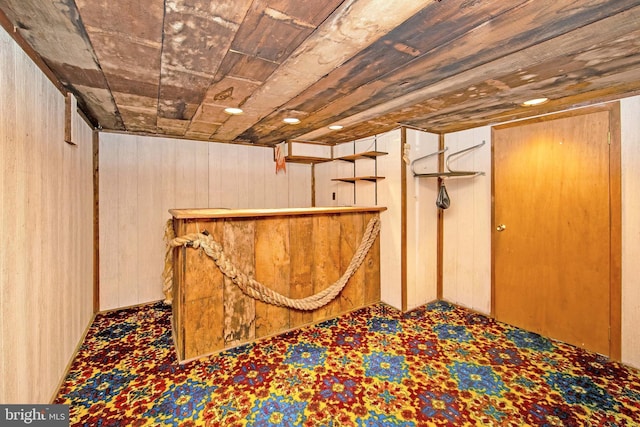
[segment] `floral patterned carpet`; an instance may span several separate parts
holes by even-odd
[[[70,405],[71,425],[102,426],[170,425],[251,426],[479,426],[640,426],[640,372],[591,353],[495,321],[487,317],[444,302],[436,302],[405,314],[380,303],[338,318],[183,365],[177,364],[170,331],[171,310],[160,303],[98,315],[81,347],[54,403]]]

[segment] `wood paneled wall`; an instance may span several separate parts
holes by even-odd
[[[381,213],[381,300],[399,309],[403,307],[402,294],[402,261],[401,257],[402,235],[401,185],[403,148],[400,129],[376,136],[369,138],[334,146],[334,157],[375,150],[389,153],[376,159],[377,165],[370,159],[359,160],[354,164],[342,161],[335,161],[316,165],[316,200],[318,206],[360,205],[365,206],[384,206],[388,209]],[[438,183],[433,179],[414,179],[409,166],[407,166],[407,224],[406,242],[407,246],[406,274],[407,286],[407,309],[411,309],[436,299],[436,231],[437,211],[434,205]],[[412,130],[407,130],[407,141],[410,146],[408,157],[412,160],[436,150],[438,146],[438,135]],[[377,198],[375,185],[370,182],[360,182],[353,184],[331,181],[332,178],[354,176],[376,175],[386,177],[377,183]],[[437,168],[437,163],[426,165]],[[333,193],[337,194],[335,201],[331,197]]]
[[[638,124],[640,120],[640,96],[621,100],[622,196],[622,360],[631,365],[640,368],[640,334],[638,330],[640,323],[640,261],[640,128]]]
[[[93,240],[92,131],[77,114],[73,111],[75,146],[64,142],[65,98],[4,31],[0,30],[0,224],[2,228],[0,258],[0,403],[48,403],[54,394],[79,341],[92,318],[92,256]]]
[[[460,150],[486,141],[485,145],[473,151],[456,158],[450,165],[453,170],[483,171],[486,175],[470,178],[458,178],[446,179],[445,183],[451,202],[450,207],[444,211],[443,260],[443,299],[489,314],[491,306],[491,138],[490,127],[483,127],[445,135],[445,147],[449,147],[445,157]]]
[[[414,178],[410,165],[407,166],[407,309],[409,310],[437,299],[437,222],[438,210],[435,204],[438,188],[438,182],[436,178]],[[411,129],[407,129],[407,142],[409,146],[409,160],[413,161],[438,150],[438,135]],[[437,171],[439,159],[435,156],[416,163],[416,168],[425,168],[418,170],[429,171]]]
[[[396,130],[380,135],[334,146],[334,158],[375,150],[389,153],[374,159],[358,160],[354,163],[337,160],[315,165],[315,197],[317,206],[376,206],[384,206],[389,209],[381,213],[380,249],[381,269],[381,301],[398,308],[402,308],[401,289],[401,226],[400,183],[401,140],[400,131]],[[350,183],[332,181],[334,178],[377,175],[386,177],[377,183],[361,181],[354,184]]]
[[[401,254],[402,233],[401,224],[402,220],[401,201],[401,158],[402,154],[400,130],[395,130],[378,136],[378,150],[389,154],[377,158],[378,175],[386,178],[378,182],[378,193],[377,197],[378,205],[387,207],[387,210],[381,213],[381,222],[380,239],[381,249],[380,254],[381,264],[380,268],[381,280],[381,301],[400,309],[402,308],[402,259]]]
[[[451,147],[449,152],[486,140],[487,144],[478,151],[463,157],[457,165],[462,169],[472,168],[486,172],[486,176],[471,179],[447,186],[452,206],[445,212],[444,237],[444,298],[488,314],[490,310],[491,281],[490,277],[491,225],[491,193],[490,184],[491,164],[490,137],[491,128],[489,126],[445,135],[446,145]],[[640,368],[640,336],[637,331],[640,320],[640,238],[640,131],[638,127],[640,116],[640,97],[621,99],[622,145],[622,310],[622,362]]]
[[[114,133],[100,133],[99,207],[100,229],[100,309],[104,310],[128,306],[163,299],[161,272],[164,266],[164,249],[163,234],[165,222],[170,216],[167,209],[216,207],[231,208],[275,208],[311,206],[311,169],[309,165],[287,163],[287,173],[276,174],[272,148],[126,135]]]

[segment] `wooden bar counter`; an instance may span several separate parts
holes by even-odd
[[[387,208],[381,207],[333,207],[327,208],[273,209],[171,209],[176,237],[205,230],[221,245],[224,252],[240,271],[268,287],[290,298],[304,298],[329,287],[344,273],[359,245],[370,219]],[[378,237],[361,265],[338,296],[327,305],[313,311],[303,311],[276,306],[258,301],[246,295],[228,278],[223,275],[213,261],[200,249],[177,247],[173,253],[174,276],[173,293],[173,331],[180,362],[192,359],[305,325],[334,317],[338,315],[380,301],[380,238]]]

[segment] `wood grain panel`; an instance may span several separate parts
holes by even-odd
[[[611,271],[609,150],[608,137],[610,121],[608,111],[596,112],[586,110],[576,112],[574,117],[550,116],[545,120],[500,127],[494,130],[494,207],[496,224],[506,224],[507,230],[494,236],[494,312],[497,319],[606,355],[610,355],[610,277]]]
[[[382,135],[378,135],[378,149],[390,154],[378,157],[378,167],[380,171],[384,171],[385,180],[381,181],[378,186],[378,205],[387,207],[386,211],[381,213],[380,250],[380,256],[383,261],[381,267],[381,301],[400,309],[402,305],[401,292],[401,257],[400,253],[401,229],[401,208],[398,198],[398,192],[401,186],[400,180],[404,178],[400,174],[401,151],[400,146],[401,141],[399,129]]]
[[[443,212],[443,225],[442,289],[444,299],[466,306],[485,313],[490,313],[491,301],[490,293],[491,285],[491,180],[487,177],[491,169],[491,148],[487,142],[483,147],[468,153],[451,163],[452,168],[462,170],[475,170],[485,172],[485,176],[466,179],[446,179],[445,184],[451,200],[451,207]],[[491,139],[490,128],[478,128],[444,135],[444,145],[449,148],[447,154],[454,152]]]
[[[637,327],[640,323],[640,286],[638,286],[640,275],[640,239],[632,237],[640,235],[640,129],[638,125],[638,116],[640,112],[640,96],[621,100],[622,166],[622,293],[622,361],[640,369],[640,337]]]
[[[184,141],[184,143],[175,145],[176,153],[176,159],[175,180],[177,189],[175,202],[177,206],[196,206],[196,190],[198,178],[195,173],[196,169],[196,142],[190,141]]]
[[[339,274],[342,275],[349,265],[360,244],[362,235],[365,227],[363,215],[357,214],[343,214],[336,217],[336,224],[339,229],[340,240],[339,243],[339,253],[340,257],[339,268]],[[365,268],[359,268],[350,279],[348,284],[338,296],[337,298],[341,312],[349,311],[355,307],[360,307],[365,304],[366,284]],[[365,259],[364,266],[367,264]]]
[[[221,304],[223,299],[224,277],[212,259],[206,255],[202,249],[189,251],[189,255],[185,260],[185,266],[184,270],[185,278],[183,289],[185,293],[185,302],[211,297],[215,295]],[[221,243],[224,241],[224,222],[202,221],[193,220],[186,222],[185,234],[208,232],[216,242]]]
[[[312,267],[315,263],[315,255],[313,251],[309,250],[309,246],[312,241],[313,231],[313,217],[309,216],[292,217],[289,223],[290,228],[289,235],[290,263],[290,298],[302,298],[313,294],[313,284]],[[312,322],[313,316],[311,312],[305,311],[292,310],[290,314],[290,322],[292,327],[300,326]]]
[[[119,203],[117,205],[117,228],[119,235],[117,250],[118,273],[117,280],[118,303],[119,307],[134,305],[139,301],[138,273],[140,265],[138,258],[138,249],[134,238],[137,234],[138,198],[138,190],[137,186],[138,178],[137,168],[138,150],[137,141],[134,139],[119,145],[117,157],[118,165],[117,171]]]
[[[365,287],[364,300],[363,304],[368,305],[382,301],[381,298],[382,283],[380,283],[381,271],[381,238],[378,236],[363,263],[365,277],[364,279]],[[364,228],[375,215],[373,214],[364,215],[362,224]],[[363,231],[361,235],[365,232],[363,227]]]
[[[92,191],[92,147],[91,132],[74,111],[72,115],[74,126],[78,126],[77,147],[64,143],[64,97],[4,31],[0,35],[0,224],[7,232],[0,236],[0,242],[6,250],[0,251],[0,396],[2,403],[49,403],[80,338],[92,317]]]
[[[100,247],[100,309],[102,310],[120,307],[118,293],[118,260],[119,256],[118,243],[120,233],[118,225],[118,208],[120,196],[118,190],[118,144],[108,142],[109,133],[100,137],[100,166],[99,207],[101,214],[99,219],[100,237],[99,241]]]
[[[311,247],[314,254],[314,263],[312,267],[312,277],[314,289],[314,293],[320,292],[332,285],[340,276],[340,241],[342,237],[339,223],[334,215],[323,215],[313,217],[313,222]],[[314,311],[313,316],[314,321],[330,318],[340,312],[340,303],[339,299],[335,299],[326,305]]]
[[[156,268],[156,261],[164,257],[164,247],[160,238],[164,232],[162,227],[164,214],[162,207],[162,186],[156,184],[162,181],[162,151],[156,149],[154,141],[146,139],[136,139],[137,149],[137,212],[135,220],[137,231],[136,242],[154,242],[154,244],[136,244],[137,256],[139,268],[137,278],[138,292],[137,301],[151,301],[158,297],[158,272]]]
[[[185,302],[184,311],[184,318],[190,320],[184,323],[183,337],[184,353],[182,357],[186,360],[202,355],[205,355],[211,352],[211,348],[220,348],[224,346],[224,339],[220,325],[221,316],[216,316],[215,313],[221,313],[220,307],[223,299],[216,296],[211,297],[198,299]]]
[[[288,207],[290,201],[310,200],[309,173],[309,165],[302,165],[294,172],[276,176],[271,148],[255,147],[128,135],[102,132],[100,144],[100,209],[103,214],[100,219],[102,260],[104,265],[100,272],[102,297],[101,310],[125,306],[119,302],[120,291],[132,293],[125,289],[119,290],[119,276],[118,263],[134,263],[134,259],[119,257],[118,244],[126,244],[147,261],[137,266],[141,278],[128,285],[137,287],[138,297],[136,304],[162,299],[161,273],[164,263],[164,245],[162,238],[165,221],[170,217],[168,210],[172,208],[217,207]],[[121,145],[135,146],[137,155],[134,168],[137,200],[131,201],[131,188],[123,188],[119,194],[119,177],[127,167],[120,166],[118,153]],[[120,230],[118,223],[120,204],[138,204],[138,209],[132,217],[135,237]],[[131,271],[136,266],[120,266]],[[135,180],[127,180],[130,185]]]
[[[234,346],[255,338],[255,300],[245,295],[229,278],[224,277],[224,335],[225,345],[229,347]],[[255,222],[250,219],[237,219],[225,221],[224,226],[223,249],[235,266],[246,275],[255,276],[254,252],[255,240]]]
[[[222,177],[223,177],[222,165],[224,161],[222,144],[209,144],[208,161],[208,172],[207,181],[208,193],[209,207],[216,208],[228,207],[222,204],[224,189]]]
[[[249,146],[239,146],[236,151],[238,155],[237,162],[234,166],[237,173],[235,185],[237,185],[237,207],[247,206],[251,203],[248,197],[249,191],[249,187],[255,183],[254,181],[250,181],[249,178],[250,174],[248,173],[250,165],[249,153],[251,149]]]
[[[437,179],[429,178],[414,179],[412,169],[407,167],[406,175],[407,187],[407,309],[413,309],[437,298],[437,274],[438,210],[434,203],[437,197],[436,190],[438,186]],[[407,142],[410,147],[408,155],[412,161],[438,150],[438,135],[433,134],[413,129],[407,129]],[[438,159],[434,157],[423,160],[416,164],[416,171],[434,171],[438,169]]]
[[[276,217],[274,218],[265,218],[255,221],[255,279],[270,289],[287,297],[290,297],[290,250],[289,217]],[[256,337],[268,336],[290,328],[290,316],[291,310],[285,307],[279,307],[256,300],[255,306],[256,316]]]
[[[379,244],[377,239],[361,267],[347,284],[341,295],[325,306],[312,311],[303,311],[270,305],[247,297],[228,277],[223,277],[216,267],[197,250],[181,248],[175,252],[174,265],[175,280],[173,309],[174,315],[173,323],[181,361],[197,357],[314,322],[318,322],[378,301],[380,297],[380,273]],[[232,210],[228,218],[193,219],[185,218],[175,219],[177,233],[206,229],[211,230],[215,240],[222,241],[226,255],[239,271],[255,278],[267,287],[292,298],[305,298],[333,284],[346,268],[363,235],[366,221],[379,214],[375,212],[332,214],[263,216],[257,215],[252,218],[234,218]],[[327,232],[329,236],[320,236],[320,232]]]

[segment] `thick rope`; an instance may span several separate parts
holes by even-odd
[[[181,246],[200,248],[213,260],[223,274],[230,279],[247,295],[255,299],[274,305],[308,311],[322,307],[334,299],[346,285],[348,281],[361,265],[368,252],[375,241],[380,230],[380,221],[379,217],[374,217],[369,221],[361,242],[346,270],[340,278],[330,286],[314,295],[298,299],[292,299],[270,289],[254,279],[239,271],[224,253],[220,244],[215,241],[209,234],[201,233],[193,233],[178,237],[174,235],[172,221],[167,222],[167,228],[172,230],[165,230],[165,239],[167,246],[165,261],[165,268],[163,273],[164,283],[165,303],[171,303],[173,271],[172,258],[172,249]]]

